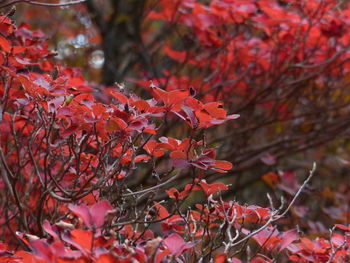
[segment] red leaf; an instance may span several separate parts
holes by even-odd
[[[171,188],[168,190],[166,190],[166,192],[170,198],[176,199],[180,200],[182,199],[179,199],[179,191],[175,188]]]
[[[336,224],[334,225],[340,229],[347,231],[350,231],[350,224],[347,226],[340,224]]]
[[[153,134],[157,134],[157,131],[155,129],[149,128],[145,128],[144,130],[143,128],[143,132]]]
[[[212,102],[205,104],[203,108],[209,113],[212,117],[221,119],[226,117],[226,112],[224,108],[223,107],[223,103],[219,102]]]
[[[268,259],[266,259],[262,257],[258,256],[259,257],[255,257],[249,262],[252,263],[271,263],[272,261]]]
[[[9,36],[7,35],[12,34],[15,28],[13,24],[12,26],[12,22],[11,19],[5,16],[0,16],[0,33],[5,36]]]
[[[87,254],[91,253],[91,249],[93,246],[92,241],[93,243],[93,233],[86,230],[76,229],[69,232],[71,233],[67,232],[62,235],[62,240],[70,244],[80,250],[83,254]]]
[[[18,74],[17,77],[19,81],[20,81],[22,85],[26,90],[30,90],[31,89],[33,84],[32,83],[27,76],[26,76],[22,74]]]
[[[172,152],[171,152],[169,156],[173,159],[186,159],[187,156],[185,155],[187,155],[186,152],[177,150]]]
[[[271,188],[275,188],[276,186],[280,181],[280,177],[274,172],[271,172],[271,171],[267,173],[262,176],[262,180],[266,182]]]
[[[157,219],[163,219],[168,217],[169,215],[169,213],[165,207],[156,202],[154,202],[154,205],[158,212],[158,216]]]
[[[155,256],[155,263],[159,263],[163,262],[163,257],[164,259],[167,255],[171,254],[171,251],[167,249],[165,250],[158,250]]]
[[[144,154],[140,155],[139,155],[135,157],[134,161],[137,162],[147,162],[150,158],[150,157]]]
[[[227,190],[228,188],[225,184],[221,183],[219,183],[207,184],[205,180],[200,180],[202,181],[198,184],[202,187],[204,193],[208,196],[217,193],[219,191]]]
[[[9,261],[9,263],[15,262],[32,263],[47,263],[43,260],[37,259],[32,253],[24,251],[23,252],[22,250],[15,253],[15,257],[17,257],[22,261]]]
[[[116,258],[113,255],[109,254],[104,254],[100,256],[93,262],[98,263],[113,263],[118,262]]]
[[[115,117],[113,118],[111,118],[107,123],[106,129],[110,132],[117,130],[122,130],[126,128],[127,126],[127,124],[122,119]]]
[[[124,95],[116,91],[112,90],[111,92],[110,90],[110,94],[120,102],[120,103],[125,104],[128,102],[128,98]]]
[[[213,166],[212,167],[216,169],[223,170],[223,171],[232,169],[233,166],[232,163],[228,162],[229,161],[215,160],[215,162]]]
[[[64,138],[67,137],[77,131],[79,127],[77,125],[73,124],[68,128],[66,129],[61,132],[60,131],[60,135]]]
[[[183,63],[185,61],[186,55],[186,51],[178,51],[170,48],[166,46],[164,49],[165,54],[174,60],[180,63]]]
[[[189,91],[187,90],[176,90],[168,92],[161,89],[153,85],[151,85],[151,87],[156,96],[157,97],[162,101],[168,109],[168,110],[177,111],[181,110],[181,106],[182,106],[185,100],[185,99],[189,97]]]
[[[158,148],[158,143],[156,141],[152,140],[146,143],[143,148],[151,155],[155,157],[160,157],[164,155],[164,150]]]
[[[196,116],[199,121],[199,128],[206,128],[212,125],[210,123],[212,119],[212,118],[209,113],[204,110],[199,110],[195,111],[195,113]]]
[[[227,255],[225,254],[222,254],[215,256],[214,263],[225,263],[229,262],[227,260]]]
[[[301,244],[304,249],[308,252],[312,252],[314,249],[314,245],[312,241],[307,238],[300,238]]]
[[[11,46],[9,41],[1,35],[0,36],[0,46],[5,52],[9,53],[11,50]]]

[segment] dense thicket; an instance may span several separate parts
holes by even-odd
[[[332,174],[325,172],[326,163],[320,162],[312,167],[311,159],[332,155],[346,170],[345,144],[348,133],[349,110],[348,75],[350,14],[346,4],[335,1],[228,1],[165,0],[153,1],[88,1],[75,5],[69,4],[61,10],[51,9],[56,4],[48,3],[41,9],[38,2],[24,1],[27,6],[18,13],[29,22],[18,25],[11,18],[15,13],[10,0],[0,4],[3,14],[0,18],[0,222],[0,261],[7,262],[255,262],[348,262],[350,258],[350,235],[349,176],[332,169]],[[42,10],[44,23],[61,23],[63,39],[56,35],[50,41],[46,37],[53,32],[30,14]],[[74,61],[83,62],[84,68],[68,67]],[[48,9],[53,16],[45,21],[45,13]],[[37,24],[43,30],[33,30],[30,24]],[[294,170],[301,167],[305,171],[298,176]],[[302,164],[296,153],[301,153],[306,162]],[[58,53],[53,52],[49,45],[57,45]],[[65,22],[54,19],[63,15]],[[337,147],[330,153],[326,147]],[[69,20],[72,13],[78,20]]]

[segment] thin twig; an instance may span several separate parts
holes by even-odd
[[[304,182],[295,195],[293,199],[289,205],[284,211],[284,212],[280,214],[281,208],[282,210],[283,205],[282,205],[276,210],[272,212],[268,221],[262,226],[256,230],[252,232],[242,239],[235,243],[233,243],[231,247],[237,246],[260,232],[266,228],[272,223],[277,220],[286,215],[286,214],[290,209],[293,205],[298,197],[302,191],[306,186],[313,176],[316,169],[316,164],[314,161],[312,171],[311,169],[308,177]]]
[[[344,240],[342,244],[341,244],[336,248],[334,248],[334,245],[332,241],[333,235],[333,234],[335,227],[331,228],[333,229],[329,229],[330,235],[330,240],[329,240],[331,247],[331,252],[332,250],[329,260],[328,259],[327,263],[331,263],[333,260],[337,252],[340,250],[346,245],[347,241],[346,237],[344,237]]]
[[[292,200],[289,205],[285,210],[280,216],[281,217],[285,216],[285,215],[291,208],[294,204],[296,200],[300,194],[306,186],[313,176],[316,169],[316,162],[314,162],[313,165],[312,169],[310,170],[308,178],[305,180],[303,184],[299,189]]]
[[[34,1],[26,0],[15,0],[8,3],[4,4],[0,6],[0,9],[13,5],[19,3],[23,3],[33,5],[51,7],[60,7],[72,5],[79,4],[84,2],[87,0],[77,0],[64,3],[47,3]]]
[[[123,197],[133,196],[139,194],[145,193],[162,187],[178,178],[180,173],[176,174],[176,175],[171,177],[171,178],[164,182],[149,188],[142,190],[130,193],[124,194]]]

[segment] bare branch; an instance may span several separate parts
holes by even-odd
[[[125,197],[132,196],[149,192],[162,187],[173,181],[179,177],[180,173],[179,173],[174,176],[173,176],[166,181],[164,182],[149,188],[142,190],[125,194],[122,196]]]
[[[313,165],[312,169],[310,170],[308,178],[307,178],[297,192],[294,196],[292,200],[289,205],[281,215],[280,213],[280,217],[282,217],[286,215],[286,214],[291,208],[294,204],[296,200],[299,196],[300,194],[306,186],[313,176],[316,169],[316,162],[314,162]]]
[[[252,232],[237,242],[232,244],[231,248],[232,247],[236,246],[244,242],[252,237],[262,231],[266,228],[272,223],[276,221],[282,217],[286,215],[286,214],[290,209],[293,205],[298,197],[302,191],[306,186],[313,176],[316,169],[316,163],[314,162],[312,170],[310,170],[310,173],[308,177],[304,182],[295,195],[293,199],[287,208],[281,213],[282,206],[276,210],[273,211],[273,207],[271,208],[273,212],[272,212],[268,221],[262,226],[256,230]],[[270,197],[269,200],[271,200]]]
[[[333,243],[332,240],[333,234],[335,227],[331,228],[333,229],[329,229],[330,234],[330,238],[329,240],[331,247],[331,252],[332,250],[329,260],[328,259],[327,263],[331,263],[333,260],[337,252],[342,249],[346,245],[347,241],[346,237],[343,242],[336,248],[335,248]]]
[[[73,5],[82,3],[86,1],[87,0],[76,0],[68,2],[62,3],[49,3],[41,2],[26,0],[15,0],[4,4],[0,6],[0,9],[19,3],[23,3],[33,5],[51,7],[60,7]]]

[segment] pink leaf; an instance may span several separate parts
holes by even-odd
[[[287,247],[293,242],[297,239],[297,233],[296,229],[292,229],[292,230],[287,231],[282,234],[281,238],[282,240],[280,244],[279,251],[281,251]]]
[[[79,205],[77,205],[69,204],[68,208],[76,215],[80,217],[82,217],[81,218],[87,227],[91,229],[93,225],[93,224],[89,209],[85,204]]]
[[[101,228],[103,225],[106,216],[108,212],[109,211],[113,209],[109,202],[107,201],[102,201],[100,202],[95,204],[90,208],[88,207],[84,204],[77,206],[79,205],[74,205],[70,204],[68,207],[73,213],[80,217],[81,217],[85,224],[90,230],[94,230],[97,228]]]
[[[263,155],[260,159],[261,161],[267,165],[272,165],[276,164],[276,159],[273,155],[266,153],[268,154]]]
[[[191,248],[196,244],[192,243],[186,243],[182,238],[182,237],[177,234],[172,234],[163,240],[163,244],[170,250],[172,254],[174,254],[177,256],[181,255],[183,251],[187,250],[187,249]]]
[[[109,210],[110,212],[113,208],[109,202],[107,201],[101,201],[101,202],[94,204],[90,209],[90,214],[94,224],[96,228],[98,228],[102,227],[103,224],[106,216]]]
[[[59,240],[58,231],[57,227],[53,226],[51,226],[49,222],[46,220],[44,220],[43,225],[42,223],[43,229],[44,229],[46,233],[50,234],[55,240]]]
[[[46,261],[47,262],[54,262],[54,256],[49,244],[47,244],[44,240],[40,239],[40,240],[31,241],[30,244],[30,246],[34,252],[34,253],[37,257],[42,259]]]

